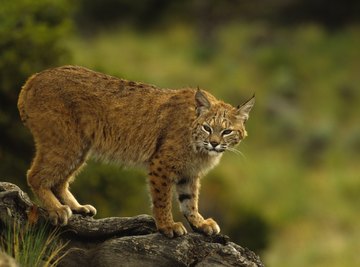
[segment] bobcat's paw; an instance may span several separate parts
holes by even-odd
[[[80,205],[80,206],[74,209],[73,208],[74,213],[84,214],[85,215],[90,216],[92,217],[96,215],[97,211],[93,206],[89,205]]]
[[[68,219],[72,216],[72,212],[69,206],[65,205],[64,205],[59,208],[55,210],[48,210],[49,218],[50,222],[54,225],[64,226],[65,225],[68,223]]]
[[[203,233],[209,236],[212,235],[218,234],[220,232],[220,228],[216,222],[211,218],[207,218],[209,219],[204,220],[199,226],[195,227],[195,231]]]
[[[188,232],[187,231],[184,226],[181,222],[175,222],[171,224],[171,225],[163,227],[159,227],[158,229],[161,233],[170,238],[171,238],[184,235]]]

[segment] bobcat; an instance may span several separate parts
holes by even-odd
[[[198,213],[198,202],[200,178],[218,163],[224,151],[233,149],[247,134],[244,126],[255,101],[254,96],[237,108],[218,100],[208,92],[198,89],[165,90],[152,85],[120,79],[77,66],[64,66],[43,71],[30,77],[19,94],[18,107],[22,121],[30,130],[35,141],[36,153],[27,175],[28,183],[47,211],[51,222],[56,225],[66,225],[73,212],[94,216],[97,210],[91,205],[80,205],[69,190],[69,185],[89,157],[131,165],[141,165],[147,167],[154,218],[159,231],[169,237],[185,235],[187,231],[182,223],[174,222],[171,211],[172,185],[175,185],[181,211],[193,229],[209,236],[221,232],[218,225],[212,218],[205,219]]]

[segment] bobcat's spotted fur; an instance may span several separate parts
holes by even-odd
[[[171,210],[171,187],[175,184],[181,209],[192,228],[209,235],[219,233],[220,229],[214,219],[205,219],[198,213],[198,196],[201,177],[219,162],[223,152],[238,144],[246,135],[244,124],[254,103],[254,97],[237,108],[218,100],[206,91],[190,89],[172,90],[164,90],[151,85],[123,80],[76,66],[66,66],[47,70],[32,76],[23,87],[18,100],[18,106],[22,120],[32,133],[36,147],[36,155],[26,177],[32,189],[48,212],[50,220],[55,224],[65,225],[73,211],[93,215],[97,212],[91,205],[80,205],[68,189],[76,174],[90,156],[131,165],[142,165],[149,169],[149,181],[153,207],[153,212],[158,230],[170,237],[186,234],[184,226],[173,221]]]

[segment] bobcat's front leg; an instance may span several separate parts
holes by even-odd
[[[187,233],[187,232],[184,226],[181,222],[174,222],[172,215],[172,207],[171,203],[172,199],[172,183],[170,177],[170,173],[166,171],[164,167],[157,163],[152,163],[149,175],[151,198],[152,196],[153,213],[156,223],[157,229],[166,236],[171,238],[177,236],[181,236]]]
[[[211,218],[205,219],[199,214],[198,209],[198,200],[200,184],[199,178],[182,178],[177,181],[176,188],[180,205],[180,209],[186,218],[193,229],[195,231],[201,232],[207,235],[212,235],[220,233],[220,228],[216,222]]]

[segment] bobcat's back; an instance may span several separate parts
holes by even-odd
[[[70,136],[74,136],[82,142],[81,147],[88,149],[90,153],[97,157],[123,162],[129,164],[146,163],[167,138],[178,144],[188,144],[191,136],[191,125],[195,118],[195,105],[194,100],[195,90],[190,89],[174,90],[168,90],[160,89],[154,86],[120,79],[80,67],[66,66],[44,71],[31,77],[24,86],[20,94],[18,105],[21,117],[33,134],[37,145],[46,142],[57,144],[58,138],[45,133],[45,129],[60,127],[67,130]],[[185,146],[183,152],[188,153],[188,146]]]

